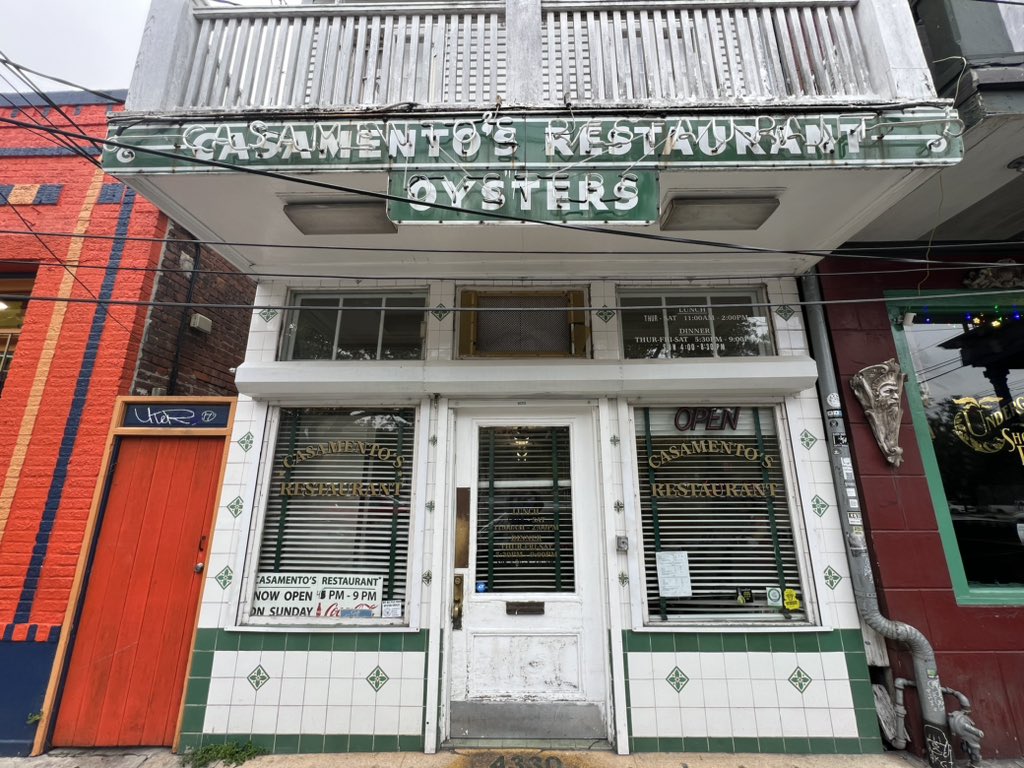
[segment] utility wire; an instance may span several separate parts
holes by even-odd
[[[579,253],[575,251],[544,249],[471,249],[356,246],[215,240],[202,240],[190,238],[166,238],[137,236],[118,238],[114,235],[80,235],[58,231],[47,231],[39,234],[55,237],[81,237],[101,239],[124,239],[142,242],[165,242],[171,244],[198,244],[214,247],[220,246],[287,250],[437,254],[465,254],[498,255],[502,254],[567,256]],[[924,259],[858,253],[862,250],[895,251],[885,246],[863,248],[857,247],[855,251],[843,248],[832,251],[803,251],[823,258],[875,260],[898,263],[927,265]],[[999,241],[955,244],[935,244],[932,249],[944,248],[961,250],[991,246],[1024,249],[1023,241]],[[1013,266],[997,261],[945,261],[941,262],[948,269],[979,268],[998,266]],[[747,247],[738,245],[733,248],[710,251],[686,251],[685,256],[751,253]],[[671,255],[670,252],[647,249],[641,250],[617,250],[607,252],[611,255]],[[11,229],[0,229],[0,234],[16,235],[35,234]],[[923,250],[926,245],[906,246],[902,250],[916,249]],[[288,276],[302,276],[307,273],[303,273]],[[858,274],[875,274],[871,272],[862,272]],[[723,277],[717,273],[711,277]],[[750,275],[737,275],[744,278]]]
[[[1,49],[0,57],[10,71],[25,83],[41,99],[50,107],[58,112],[65,120],[69,124],[79,131],[84,133],[83,129],[65,112],[61,106],[54,102],[52,98],[38,87],[33,80],[22,72],[20,67],[12,62]],[[79,153],[97,167],[102,167],[100,160],[92,157],[79,148]],[[93,140],[92,145],[97,151],[101,151],[101,146]],[[43,117],[52,127],[57,128],[47,115]]]
[[[60,83],[107,100],[115,104],[122,104],[124,100],[104,92],[92,89],[58,77],[35,70],[15,62],[5,56],[0,55],[0,63],[16,68],[21,71],[28,72],[52,81]]]
[[[881,296],[845,299],[809,300],[754,301],[746,303],[729,303],[701,304],[691,301],[684,304],[660,304],[620,306],[593,306],[571,307],[573,311],[594,312],[611,310],[621,312],[682,310],[696,306],[709,310],[762,308],[767,309],[783,306],[827,306],[886,303],[891,304],[919,304],[925,301],[992,296],[1004,297],[1008,294],[1019,293],[1024,305],[1024,288],[1011,291],[999,290],[948,292],[937,294],[924,294],[897,299]],[[31,295],[30,301],[81,303],[101,303],[105,305],[222,309],[260,311],[266,310],[293,311],[316,309],[381,312],[386,310],[431,312],[431,308],[422,306],[328,307],[312,307],[308,305],[284,304],[255,304],[112,299],[102,301],[78,297],[57,297]],[[445,311],[451,313],[563,312],[569,311],[569,307],[549,307],[506,307],[502,308],[458,307],[446,307]],[[0,300],[26,300],[23,294],[0,294]]]
[[[74,154],[82,157],[86,157],[91,162],[99,164],[95,158],[89,157],[83,153],[78,145],[70,140],[63,137],[51,135],[39,129],[27,129],[37,136],[44,139],[50,143],[68,150]],[[6,94],[0,94],[11,108],[24,111],[24,108],[18,105]],[[16,90],[16,86],[1,73],[0,78],[11,90]],[[55,128],[53,123],[46,117],[48,123]]]

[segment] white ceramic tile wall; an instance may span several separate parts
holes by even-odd
[[[815,654],[798,662],[813,680],[802,695],[788,682],[790,655],[727,653],[630,654],[630,691],[635,736],[858,736],[844,658],[842,653]],[[205,728],[206,732],[317,733],[330,732],[419,734],[422,728],[423,654],[405,654],[409,661],[389,658],[387,654],[258,652],[256,664],[247,652],[216,652]],[[816,392],[812,389],[786,399],[784,406],[808,547],[810,567],[824,624],[836,627],[858,627]],[[267,404],[240,396],[215,528],[200,619],[200,627],[234,626],[239,596],[244,593],[244,550],[258,493],[259,459],[266,446]],[[457,296],[454,282],[434,282],[429,285],[424,358],[429,361],[452,359],[458,314],[428,311],[455,306]],[[768,296],[774,307],[790,301],[795,313],[788,319],[771,312],[779,355],[808,355],[795,280],[766,280]],[[256,312],[253,316],[246,360],[254,362],[274,361],[284,315]],[[636,552],[619,555],[609,570],[611,589],[626,627],[635,626],[630,608],[638,598],[639,578],[619,585],[618,574],[631,575]],[[260,284],[256,305],[283,305],[292,289],[356,289],[352,281],[303,280]],[[592,354],[598,359],[615,359],[622,355],[618,313],[608,322],[591,317]],[[614,478],[605,489],[605,499],[629,501],[620,477],[629,477],[631,458],[620,452],[606,476]],[[600,280],[590,284],[590,304],[596,307],[617,306],[617,284]],[[440,445],[428,449],[426,500],[441,498],[443,490],[433,486]],[[423,532],[423,571],[431,565],[436,513],[428,513]],[[376,695],[365,677],[379,663],[390,679]],[[409,289],[404,281],[360,281],[358,289]],[[245,678],[260,663],[272,678],[257,691]],[[665,679],[676,664],[690,679],[678,694]],[[620,435],[629,428],[612,400],[608,427]],[[626,514],[609,515],[617,535],[631,531]],[[423,626],[430,614],[430,590],[420,593]],[[808,450],[798,440],[805,429],[818,439]],[[833,588],[824,581],[826,567],[841,577]],[[822,515],[815,513],[815,496],[828,505]],[[352,706],[355,693],[359,702],[372,698],[373,706]],[[433,412],[424,427],[437,434]],[[734,280],[716,284],[748,285],[750,281]]]
[[[422,732],[425,654],[420,652],[262,651],[215,651],[203,729],[204,733],[363,734],[418,735]],[[388,678],[377,690],[368,680],[378,666]],[[266,680],[257,687],[247,678],[261,666]]]
[[[759,653],[725,652],[659,653],[627,652],[633,737],[780,737],[795,736],[852,738],[859,736],[844,653],[839,652],[805,653]],[[811,680],[802,692],[788,679],[799,666]],[[679,691],[668,681],[676,668],[687,678]]]

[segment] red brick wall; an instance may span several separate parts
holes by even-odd
[[[895,470],[884,460],[848,382],[862,368],[898,356],[883,297],[884,290],[962,289],[966,271],[898,272],[907,266],[897,263],[885,274],[873,274],[884,267],[884,262],[829,259],[821,268],[824,299],[870,299],[867,303],[829,304],[827,314],[850,429],[851,445],[857,469],[883,609],[889,617],[912,624],[924,632],[936,649],[942,684],[965,692],[973,701],[976,721],[986,734],[983,744],[985,756],[1006,757],[1024,755],[1024,609],[1017,607],[959,606],[956,601],[906,400],[899,443],[904,450],[905,463]],[[913,678],[910,656],[902,648],[890,647],[896,675]],[[975,253],[962,253],[945,257],[954,260],[995,260]],[[920,724],[911,701],[916,746],[921,746]]]
[[[186,311],[179,307],[152,307],[134,389],[135,394],[148,395],[156,388],[164,388],[167,394],[190,395],[237,395],[232,370],[243,361],[251,316],[251,309],[223,309],[201,306]],[[193,285],[192,304],[252,304],[255,294],[255,282],[239,273],[223,258],[208,248],[200,247],[199,272]],[[165,271],[161,273],[154,298],[158,302],[184,302],[188,293],[192,265],[196,258],[195,246],[189,243],[170,242],[164,251],[161,266]],[[189,319],[196,311],[212,320],[212,332],[208,334],[188,328]],[[180,227],[172,226],[168,238],[173,241],[188,240],[192,236]],[[178,370],[176,391],[168,390],[176,349]],[[178,333],[183,322],[186,330]]]
[[[0,444],[0,522],[6,515],[0,546],[0,629],[15,625],[11,637],[26,636],[33,625],[36,639],[44,639],[62,622],[116,396],[128,393],[144,329],[145,307],[111,305],[107,319],[97,324],[95,299],[107,285],[113,299],[148,301],[154,281],[151,272],[107,269],[112,258],[120,258],[121,267],[152,267],[160,247],[149,243],[45,237],[41,239],[11,234],[0,236],[0,266],[10,269],[36,269],[36,277],[17,351],[0,399],[0,429],[6,437]],[[54,145],[44,137],[16,127],[0,126],[0,147],[8,150],[0,159],[0,187],[48,184],[61,186],[56,204],[0,205],[0,229],[64,233],[77,230],[92,235],[113,235],[120,224],[128,236],[161,237],[167,225],[163,216],[148,202],[137,198],[131,206],[117,196],[116,180],[102,175],[95,166],[78,157],[33,154],[34,149],[52,152]],[[73,117],[86,133],[106,135],[106,106],[81,106]],[[16,117],[28,121],[43,120],[39,110],[17,111]],[[61,295],[88,300],[82,303],[57,303],[44,299]],[[58,262],[76,261],[81,265],[73,268],[74,278]]]

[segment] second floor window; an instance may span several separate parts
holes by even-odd
[[[409,294],[308,294],[294,296],[291,303],[302,308],[290,311],[280,358],[288,360],[417,360],[423,356],[423,332],[426,300],[423,295]]]
[[[620,297],[624,357],[628,359],[663,359],[676,358],[754,356],[774,354],[765,306],[758,306],[754,293],[748,292],[704,292],[680,291],[660,293],[630,293]]]

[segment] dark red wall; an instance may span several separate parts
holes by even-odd
[[[237,395],[232,369],[243,362],[252,309],[201,307],[190,309],[154,306],[151,311],[133,390],[136,395],[152,395],[154,388],[164,388],[166,395]],[[199,271],[193,286],[192,303],[216,305],[251,305],[255,295],[255,282],[242,274],[216,253],[205,247],[199,247]],[[154,302],[185,303],[191,278],[191,264],[196,260],[196,246],[188,241],[192,235],[173,223],[168,234],[169,240],[162,255]],[[207,334],[187,327],[194,311],[212,319],[212,332]],[[169,382],[177,351],[178,379],[173,392],[169,388]],[[185,326],[184,333],[179,333],[183,322]]]
[[[883,611],[888,617],[912,624],[926,634],[936,650],[942,684],[964,692],[973,702],[975,722],[986,732],[983,747],[986,758],[1024,755],[1024,608],[961,606],[957,605],[905,396],[899,445],[903,448],[905,461],[897,470],[885,461],[848,382],[860,369],[898,356],[883,294],[887,290],[962,289],[967,270],[908,272],[905,264],[832,257],[820,266],[825,300],[863,299],[867,301],[845,304],[829,304],[826,309],[861,491]],[[895,675],[913,679],[910,655],[901,648],[889,645]],[[933,258],[940,267],[942,260],[996,261],[997,257],[972,252]],[[914,745],[920,747],[922,740],[916,700],[910,701]]]

